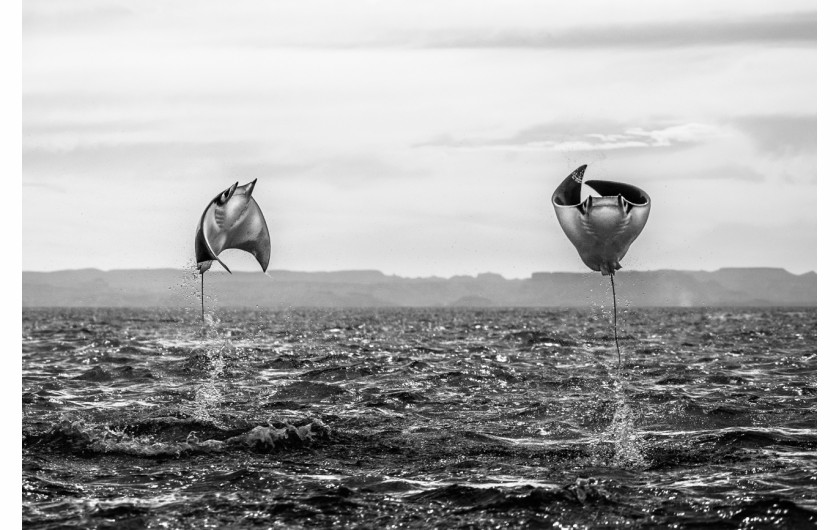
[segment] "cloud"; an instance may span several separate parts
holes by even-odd
[[[523,31],[491,30],[430,33],[420,46],[431,48],[561,48],[668,48],[694,46],[712,46],[742,44],[798,44],[815,45],[817,37],[817,12],[800,12],[733,19],[691,20],[623,25],[609,25]]]
[[[764,152],[780,156],[787,156],[808,153],[815,153],[817,146],[817,115],[788,115],[776,114],[774,115],[760,115],[740,117],[731,121],[735,126],[751,138],[757,147]]]
[[[111,139],[112,135],[129,132],[146,132],[156,130],[166,123],[162,120],[101,119],[102,120],[48,120],[36,121],[30,120],[24,123],[24,134],[28,137],[33,138],[64,134],[71,134],[75,136],[97,134]]]
[[[33,1],[24,2],[22,17],[22,26],[25,32],[33,30],[42,30],[95,29],[106,25],[110,25],[129,18],[135,12],[126,5],[106,4],[98,2],[69,2]]]
[[[40,182],[27,181],[23,183],[24,189],[24,193],[26,193],[26,188],[31,188],[33,193],[38,193],[39,190],[43,190],[56,192],[61,193],[67,193],[67,189],[65,187],[57,185],[52,183]]]
[[[664,163],[657,159],[660,163],[622,169],[623,178],[633,182],[673,182],[676,176],[681,181],[694,181],[698,182],[709,181],[730,182],[737,181],[751,183],[760,183],[768,181],[767,175],[748,165],[733,163],[716,164],[711,162],[707,167],[688,166],[675,171],[675,166],[679,167],[679,162],[674,160]]]
[[[44,186],[69,178],[141,179],[148,181],[193,177],[212,178],[224,176],[237,179],[274,178],[286,180],[305,179],[310,182],[318,182],[339,188],[360,188],[384,180],[423,176],[428,174],[426,170],[414,167],[408,168],[375,154],[364,153],[336,154],[325,153],[318,157],[303,155],[273,156],[271,146],[255,142],[131,142],[89,143],[67,147],[43,146],[23,148],[24,181],[27,185]]]
[[[263,47],[299,47],[333,49],[343,48],[350,49],[404,48],[437,49],[600,49],[608,48],[665,49],[704,46],[724,46],[749,44],[795,46],[815,46],[817,41],[817,11],[801,11],[756,15],[739,15],[715,18],[641,22],[620,24],[540,23],[524,28],[497,21],[493,23],[474,21],[458,26],[449,21],[434,23],[399,20],[400,16],[388,20],[381,26],[366,26],[364,32],[334,30],[332,34],[324,34],[316,38],[311,34],[282,35],[269,31],[258,31],[248,35],[228,35],[241,45]],[[553,14],[558,18],[562,17],[562,9]]]
[[[817,14],[816,10],[768,13],[773,7],[765,7],[762,14],[747,15],[730,8],[729,15],[703,16],[713,9],[693,11],[694,17],[685,9],[654,13],[647,21],[616,23],[599,23],[594,20],[638,20],[619,9],[610,18],[597,14],[603,9],[595,6],[529,5],[495,12],[483,2],[419,6],[396,3],[387,7],[344,2],[288,3],[279,2],[251,3],[231,9],[227,3],[180,3],[164,6],[126,1],[78,0],[71,3],[51,0],[28,0],[23,7],[23,32],[107,32],[116,27],[137,31],[153,39],[181,41],[186,38],[192,43],[223,43],[228,45],[264,48],[363,49],[420,48],[443,49],[530,49],[674,48],[747,44],[797,46],[815,46],[817,39]],[[148,34],[148,23],[160,30],[154,34]],[[668,15],[685,18],[667,20]]]
[[[220,168],[230,161],[245,159],[258,153],[258,146],[245,142],[164,142],[107,143],[60,148],[52,147],[31,147],[23,149],[23,171],[25,180],[35,174],[41,178],[64,177],[69,175],[85,177],[141,177],[145,179],[166,178]]]
[[[231,169],[237,174],[262,175],[277,177],[310,179],[328,183],[341,188],[356,187],[387,179],[424,176],[427,172],[421,169],[409,169],[383,159],[378,156],[362,153],[326,156],[320,159],[312,159],[299,162],[278,162],[264,159],[244,162],[232,165]]]
[[[508,138],[487,138],[455,139],[450,136],[440,136],[414,147],[442,147],[462,149],[482,149],[516,151],[562,151],[566,152],[589,151],[600,151],[687,146],[702,143],[723,134],[717,127],[698,123],[688,123],[642,127],[638,126],[621,126],[601,122],[588,125],[554,122],[535,126],[521,131]]]

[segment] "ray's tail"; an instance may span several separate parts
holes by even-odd
[[[204,275],[203,273],[199,276],[201,276],[201,318],[203,324],[205,320],[204,313]]]
[[[612,272],[610,275],[613,299],[613,305],[614,313],[613,311],[614,321],[614,337],[616,349],[618,356],[618,369],[621,370],[621,353],[620,351],[617,333],[617,307],[615,289],[614,279],[614,275]]]

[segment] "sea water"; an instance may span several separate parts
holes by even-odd
[[[31,528],[88,527],[139,528],[393,527],[718,528],[807,528],[816,526],[817,367],[816,309],[622,309],[618,332],[625,366],[618,370],[610,309],[436,309],[230,310],[213,312],[205,324],[196,310],[74,309],[24,309],[22,350],[23,450],[23,523]]]

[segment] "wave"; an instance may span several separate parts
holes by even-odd
[[[143,424],[121,428],[103,425],[90,425],[82,420],[63,419],[55,426],[43,433],[24,433],[24,448],[57,451],[79,455],[118,454],[141,457],[169,457],[176,458],[187,455],[225,452],[233,450],[245,450],[260,453],[282,452],[325,442],[330,438],[330,428],[316,418],[308,423],[252,426],[245,432],[218,439],[212,438],[202,440],[200,435],[215,431],[215,434],[233,434],[199,421],[160,418]],[[196,427],[180,441],[158,441],[162,438],[171,438],[173,425],[175,433],[183,433],[185,428]],[[152,431],[160,435],[162,430],[169,430],[168,436],[130,434],[133,429],[136,433]]]

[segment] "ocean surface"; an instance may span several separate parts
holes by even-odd
[[[610,305],[579,309],[501,309],[215,310],[203,326],[197,310],[23,309],[22,365],[23,449],[22,519],[26,528],[264,528],[268,527],[681,528],[815,528],[817,517],[817,354],[815,309],[619,309],[618,336],[625,365],[618,371]]]

